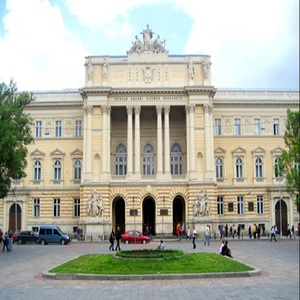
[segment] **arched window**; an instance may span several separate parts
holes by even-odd
[[[143,175],[154,175],[154,150],[152,145],[148,144],[144,146],[143,153]]]
[[[182,153],[180,145],[176,143],[176,144],[173,145],[171,149],[171,174],[174,175],[181,175],[182,173]]]
[[[82,165],[80,160],[78,158],[76,161],[75,159],[74,170],[74,180],[81,180],[81,175]]]
[[[54,166],[54,180],[61,180],[61,164],[60,160],[56,160]]]
[[[262,170],[262,160],[261,158],[257,158],[255,162],[255,174],[256,178],[260,178],[263,177]]]
[[[216,163],[216,178],[223,178],[223,162],[221,158],[217,158]]]
[[[274,164],[274,168],[275,176],[276,178],[281,177],[282,177],[282,172],[280,168],[279,162],[279,158],[277,158],[279,157],[275,158]]]
[[[127,173],[127,153],[126,148],[123,144],[119,144],[116,149],[115,160],[115,174],[118,175],[126,175]]]
[[[236,177],[238,178],[242,178],[243,176],[243,162],[241,158],[237,158],[236,161],[236,165],[235,163],[236,169]]]
[[[41,162],[38,160],[36,160],[34,164],[34,180],[41,180]]]

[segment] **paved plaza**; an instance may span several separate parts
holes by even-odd
[[[221,299],[254,299],[299,299],[299,239],[288,239],[284,237],[276,242],[271,242],[266,239],[262,240],[229,240],[229,244],[235,259],[250,265],[261,270],[261,275],[252,277],[228,278],[185,279],[165,280],[131,280],[117,281],[109,280],[105,281],[89,280],[55,280],[43,278],[42,273],[66,261],[86,253],[112,253],[108,250],[109,242],[79,242],[75,241],[66,246],[54,245],[43,246],[30,244],[13,246],[13,252],[0,252],[0,299],[53,299],[57,300],[62,299],[153,299]],[[166,240],[166,248],[181,249],[187,252],[194,252],[191,241],[185,241]],[[220,246],[220,240],[213,240],[210,247],[204,245],[203,240],[198,240],[196,251],[218,253]],[[154,240],[150,245],[121,245],[122,250],[140,248],[154,247],[158,242]]]

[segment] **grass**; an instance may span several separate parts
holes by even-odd
[[[49,271],[49,273],[72,274],[89,274],[112,275],[148,275],[160,273],[161,274],[179,274],[212,273],[250,271],[254,269],[232,259],[213,253],[186,253],[176,250],[179,252],[170,253],[163,257],[160,255],[165,251],[157,251],[158,257],[149,259],[138,254],[138,258],[121,258],[123,255],[128,256],[128,251],[120,251],[117,256],[110,254],[87,254],[65,263]]]

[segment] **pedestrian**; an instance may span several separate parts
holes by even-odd
[[[271,234],[270,243],[274,237],[275,242],[277,242],[276,235],[276,233],[275,226],[272,226],[271,229]]]
[[[291,230],[291,237],[295,237],[294,234],[294,225],[292,225]]]
[[[110,241],[110,245],[109,250],[110,250],[114,251],[114,247],[115,233],[114,229],[112,229],[109,240]]]
[[[219,252],[221,256],[222,254],[222,250],[225,242],[224,241],[223,239],[221,246],[220,245],[220,249]]]
[[[206,228],[205,237],[204,245],[208,244],[206,245],[210,246],[210,236],[211,234],[210,225],[207,224]]]
[[[190,239],[189,240],[191,239],[190,230],[190,226],[188,226],[186,239]]]
[[[236,233],[236,229],[234,224],[233,227],[233,232],[232,237],[234,240]]]
[[[226,240],[222,248],[222,254],[223,256],[227,256],[233,258],[232,253],[231,255],[231,251],[228,246],[228,241]]]
[[[7,252],[9,252],[9,241],[8,232],[6,232],[4,237],[3,238],[3,247],[2,251],[3,253],[6,247]]]
[[[180,241],[184,236],[185,228],[184,223],[183,221],[181,224],[181,234]]]
[[[287,230],[287,238],[290,236],[291,239],[291,232],[289,224],[288,223]]]
[[[238,239],[240,239],[241,226],[239,224],[238,226],[237,233]]]
[[[0,230],[0,245],[2,245],[3,239],[3,232],[1,228]]]
[[[197,248],[196,247],[196,243],[195,242],[197,234],[197,232],[195,228],[195,226],[193,226],[193,236],[192,234],[193,242],[193,249]]]
[[[164,250],[165,246],[164,247],[164,243],[162,239],[158,245],[157,249],[162,250]]]
[[[177,241],[181,240],[180,239],[180,233],[181,231],[180,224],[178,221],[176,228]]]
[[[117,243],[115,251],[116,249],[116,251],[119,250],[120,252],[121,248],[120,250],[120,245],[121,233],[120,228],[118,225],[116,232],[116,239]]]
[[[300,224],[299,222],[297,228],[298,236],[300,239]]]
[[[248,233],[250,240],[252,238],[251,225],[249,225],[248,229]]]

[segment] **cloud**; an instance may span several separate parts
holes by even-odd
[[[16,81],[20,90],[25,89],[47,89],[50,87],[57,89],[76,87],[83,85],[83,67],[84,57],[87,52],[76,37],[66,30],[63,17],[58,6],[51,6],[48,1],[32,0],[23,1],[7,0],[7,6],[8,12],[3,21],[4,25],[5,35],[0,40],[0,60],[2,81],[9,81],[12,77]],[[55,77],[55,83],[52,82]],[[79,79],[78,74],[81,75]]]

